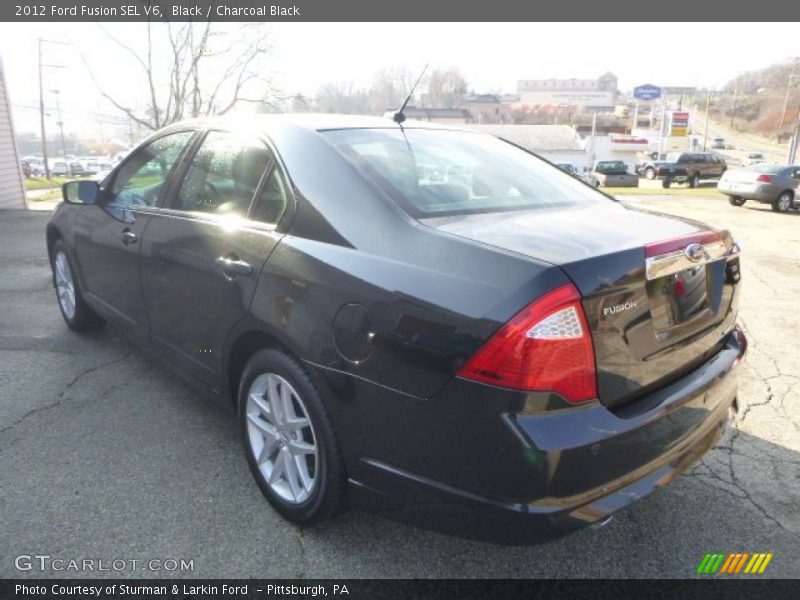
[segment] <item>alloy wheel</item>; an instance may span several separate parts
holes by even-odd
[[[56,254],[54,265],[56,288],[60,305],[64,313],[68,319],[73,319],[76,311],[75,290],[74,281],[69,262],[64,252],[60,251]]]
[[[779,197],[778,202],[778,207],[781,212],[787,211],[791,206],[791,197],[788,193],[784,193]]]
[[[246,414],[250,449],[261,473],[272,491],[284,501],[290,504],[301,504],[307,500],[315,489],[319,467],[319,454],[315,433],[306,408],[300,396],[287,380],[273,372],[258,375],[249,388],[246,403]]]

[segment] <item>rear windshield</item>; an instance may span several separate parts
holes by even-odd
[[[393,129],[354,129],[326,131],[322,132],[364,175],[386,192],[415,218],[496,211],[534,209],[608,201],[607,197],[595,191],[558,168],[509,143],[485,134],[456,131],[397,128]]]
[[[601,161],[596,164],[595,170],[599,172],[610,171],[624,171],[628,168],[625,163],[621,161]]]
[[[766,173],[775,174],[785,169],[787,166],[780,165],[760,164],[755,165],[751,165],[747,168],[749,170],[761,173]]]

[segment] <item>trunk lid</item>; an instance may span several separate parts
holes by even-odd
[[[741,184],[755,183],[760,175],[765,173],[753,170],[741,169],[727,170],[723,175],[722,180],[729,183],[743,183]]]
[[[739,277],[737,249],[727,232],[697,236],[709,228],[700,223],[630,208],[608,201],[589,206],[452,216],[423,219],[425,224],[447,233],[558,265],[578,287],[594,343],[598,375],[599,400],[609,408],[624,405],[686,373],[717,351],[735,322],[736,292]],[[684,251],[690,243],[700,243],[697,262],[688,259]],[[677,242],[655,243],[680,238]]]

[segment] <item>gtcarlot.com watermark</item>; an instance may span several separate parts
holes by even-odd
[[[63,572],[67,573],[98,572],[139,572],[143,571],[156,572],[194,572],[194,560],[181,558],[150,558],[146,559],[132,558],[71,558],[55,556],[44,554],[22,554],[15,557],[14,562],[15,569],[22,572]]]

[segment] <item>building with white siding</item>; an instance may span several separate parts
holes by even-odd
[[[14,131],[11,112],[11,104],[6,84],[3,66],[2,57],[0,57],[0,208],[24,208],[26,204],[23,176],[21,172]]]
[[[574,106],[582,110],[591,109],[610,108],[612,111],[618,95],[618,81],[616,76],[611,73],[607,73],[596,79],[555,79],[533,80],[518,80],[517,85],[518,104],[522,106]]]

